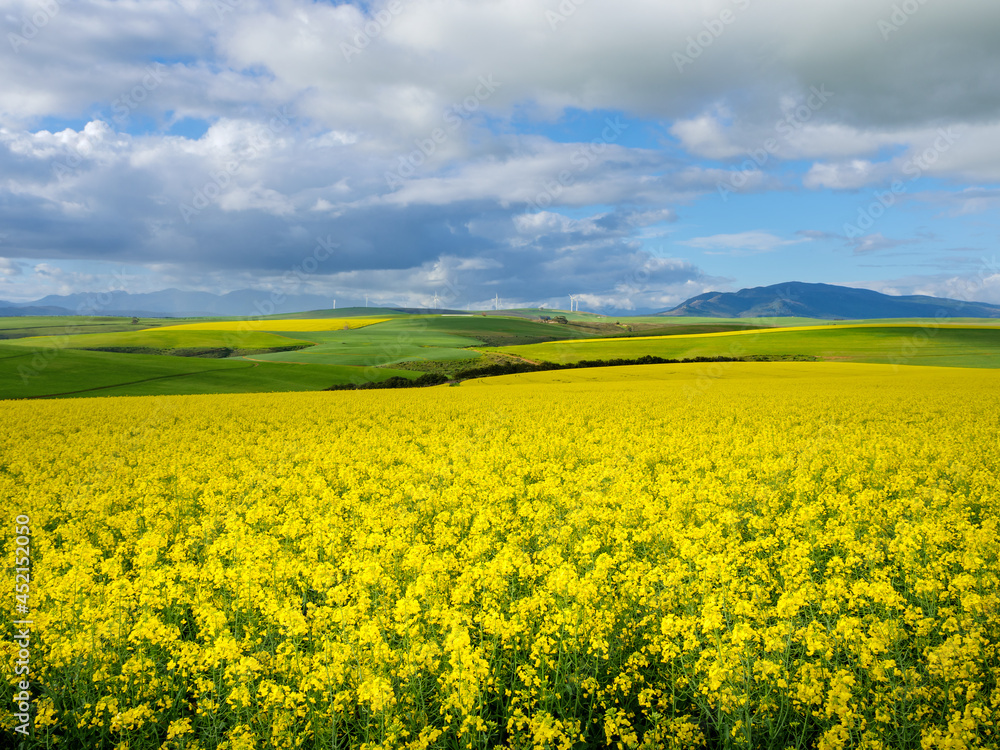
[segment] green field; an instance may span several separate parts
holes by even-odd
[[[208,359],[85,351],[68,349],[58,350],[30,351],[4,344],[0,346],[0,398],[22,398],[83,395],[96,396],[319,390],[335,385],[357,382],[380,381],[396,375],[415,379],[420,373],[395,370],[323,365],[296,365],[250,362],[240,359]]]
[[[446,335],[473,338],[482,344],[495,340],[510,344],[583,337],[589,335],[572,327],[553,323],[546,323],[514,317],[469,315],[449,315],[418,317],[379,324],[378,329],[393,331],[404,336]]]
[[[343,318],[354,317],[406,317],[410,314],[395,308],[377,307],[358,307],[318,310],[260,316],[264,320],[285,320],[308,319]]]
[[[25,316],[23,317],[0,317],[0,340],[17,339],[27,337],[77,335],[91,333],[110,333],[124,331],[137,331],[155,326],[175,324],[179,322],[190,322],[190,320],[140,318],[138,324],[131,323],[132,318],[120,317],[54,316]]]
[[[567,326],[534,322],[515,318],[438,316],[417,316],[409,318],[389,321],[350,331],[295,333],[294,337],[317,344],[307,350],[269,354],[254,358],[262,361],[340,364],[359,366],[383,366],[404,362],[469,360],[480,358],[479,353],[467,348],[488,345],[493,346],[558,340],[567,336],[578,337],[586,334]]]
[[[462,349],[424,345],[388,343],[384,345],[373,342],[349,342],[327,341],[307,350],[248,356],[254,361],[336,365],[347,365],[361,367],[382,367],[407,362],[463,360],[480,357],[479,353]]]
[[[759,325],[728,322],[715,323],[687,323],[663,326],[648,324],[628,324],[628,328],[632,329],[621,333],[615,332],[605,337],[612,338],[650,336],[663,336],[742,331],[753,330],[773,327]]]
[[[555,317],[562,316],[571,321],[606,322],[614,322],[615,318],[601,314],[583,311],[569,311],[556,309],[512,308],[496,311],[491,310],[485,311],[478,311],[469,314],[491,317],[497,316],[510,317],[518,317],[526,319],[535,319],[541,316]]]
[[[0,399],[70,395],[135,395],[317,390],[340,384],[380,381],[396,375],[413,379],[428,371],[450,376],[465,368],[519,358],[537,362],[569,363],[584,360],[635,359],[647,355],[671,358],[807,355],[831,361],[1000,368],[1000,324],[984,320],[834,322],[794,327],[792,323],[816,323],[796,319],[608,318],[576,312],[568,324],[530,320],[527,313],[544,314],[555,311],[526,311],[522,314],[448,315],[407,314],[375,308],[311,312],[279,319],[314,319],[326,312],[388,315],[391,320],[352,330],[302,332],[161,330],[151,326],[176,324],[180,320],[143,320],[138,327],[122,318],[0,318],[0,334],[30,336],[0,341]]]
[[[624,318],[614,318],[625,323],[632,324],[654,324],[660,326],[709,325],[726,325],[752,327],[782,327],[812,325],[828,324],[832,321],[819,319],[796,317],[769,317],[727,318],[684,316],[677,317],[663,316],[636,316]]]
[[[106,389],[94,394],[103,396],[138,395],[186,395],[196,393],[234,393],[312,391],[323,390],[335,385],[359,384],[382,381],[394,376],[416,379],[421,373],[402,370],[331,365],[292,365],[280,363],[245,363],[241,368],[202,372],[195,376],[158,380]]]
[[[421,374],[419,363],[428,362],[427,370],[438,370],[436,363],[456,362],[466,365],[482,356],[468,347],[490,344],[537,342],[580,333],[569,327],[510,318],[463,318],[417,315],[349,331],[290,333],[165,330],[146,330],[89,334],[65,335],[75,322],[66,319],[56,336],[19,339],[6,342],[0,352],[0,397],[13,398],[69,394],[98,395],[234,392],[320,389],[338,384],[380,381],[396,375],[414,379]],[[189,358],[196,355],[246,355],[246,359],[229,357],[212,360]],[[386,367],[408,362],[406,371]],[[294,347],[308,347],[279,353],[267,352]],[[180,358],[153,355],[190,355]]]
[[[153,329],[118,332],[86,333],[69,336],[34,337],[17,339],[7,342],[12,346],[30,347],[34,349],[62,348],[104,351],[137,354],[168,354],[182,356],[201,356],[205,355],[224,356],[266,352],[299,348],[311,346],[312,342],[273,333],[249,331],[213,331],[161,330]]]
[[[973,367],[1000,367],[1000,327],[984,326],[975,328],[958,326],[901,324],[891,325],[833,325],[805,330],[792,328],[732,333],[573,341],[507,347],[496,350],[539,362],[569,363],[584,360],[633,359],[647,355],[673,359],[721,356],[737,357],[751,355],[810,355],[833,361],[847,361],[889,364]]]
[[[463,348],[480,344],[479,340],[428,330],[415,330],[413,325],[417,321],[392,321],[349,331],[295,333],[296,337],[316,344],[307,350],[269,354],[253,358],[265,361],[348,365],[355,366],[384,366],[407,361],[463,359],[479,355]]]
[[[555,309],[522,308],[498,311],[475,312],[474,315],[501,316],[513,316],[533,319],[543,315],[552,318],[562,315],[572,322],[611,323],[617,321],[628,324],[652,324],[660,326],[696,324],[717,324],[722,323],[752,326],[777,327],[826,324],[832,321],[820,319],[797,317],[764,317],[730,318],[687,316],[676,317],[655,315],[637,316],[620,316],[606,315],[584,311],[570,311]]]
[[[416,379],[423,371],[440,371],[469,366],[481,357],[473,346],[533,343],[595,334],[569,326],[510,317],[403,315],[394,310],[396,319],[350,331],[289,333],[182,330],[114,330],[106,326],[120,325],[123,319],[61,319],[50,329],[57,335],[9,340],[0,346],[0,397],[15,398],[66,395],[128,395],[297,390],[316,390],[338,384],[380,381],[395,375]],[[360,308],[353,311],[382,314],[385,310]],[[144,325],[170,324],[178,321],[143,321]],[[85,333],[91,324],[100,326],[100,333]],[[317,313],[304,313],[302,319],[316,319]],[[405,363],[406,370],[391,367]]]

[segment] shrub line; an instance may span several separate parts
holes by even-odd
[[[427,387],[441,385],[446,383],[457,384],[464,380],[515,374],[601,367],[614,367],[659,364],[679,364],[733,362],[806,361],[819,361],[819,357],[811,355],[751,355],[739,357],[718,356],[671,359],[647,355],[636,359],[582,360],[572,363],[541,362],[536,364],[524,362],[497,364],[461,370],[451,379],[441,373],[427,373],[413,380],[396,375],[380,382],[337,385],[324,389],[328,391]]]

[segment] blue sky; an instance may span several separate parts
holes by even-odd
[[[509,305],[565,306],[568,293],[580,295],[582,309],[617,313],[662,310],[700,293],[799,280],[860,286],[894,294],[923,293],[1000,303],[1000,80],[993,73],[1000,63],[1000,5],[984,0],[814,0],[692,0],[655,4],[639,0],[394,0],[366,3],[236,0],[186,2],[12,0],[5,5],[0,60],[6,80],[0,98],[0,301],[26,302],[51,294],[116,290],[144,292],[170,287],[221,293],[243,288],[334,296],[342,306],[368,298],[390,304],[427,305],[435,295],[454,307],[485,305],[496,293]]]

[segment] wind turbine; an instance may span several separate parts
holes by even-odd
[[[434,304],[434,309],[438,309],[439,307],[439,297],[437,292],[435,292],[433,306]]]
[[[574,307],[576,300],[576,296],[571,294],[572,295],[569,295],[571,303],[570,312],[574,311]]]
[[[495,310],[498,311],[499,309],[499,300],[498,293],[496,293],[495,298]]]

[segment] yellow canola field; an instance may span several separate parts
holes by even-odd
[[[998,746],[1000,487],[1000,372],[868,366],[845,378],[833,364],[782,365],[783,378],[768,376],[772,364],[734,363],[693,397],[682,378],[391,391],[91,399],[0,403],[0,491],[6,571],[14,567],[14,518],[29,515],[32,535],[30,664],[36,711],[29,747],[228,748],[583,748],[993,748]],[[1,652],[6,676],[13,673],[17,647],[6,637]],[[0,696],[11,707],[11,679]]]
[[[461,387],[468,387],[549,384],[571,384],[592,383],[601,388],[606,384],[622,381],[641,381],[653,388],[655,382],[669,381],[690,399],[699,398],[720,379],[735,380],[769,381],[769,388],[782,388],[781,381],[792,379],[810,388],[814,380],[830,387],[838,380],[868,386],[884,382],[885,376],[895,377],[899,370],[898,366],[863,363],[795,362],[751,362],[723,361],[718,362],[576,368],[515,374],[466,380],[460,383]],[[976,379],[976,370],[935,367],[920,367],[913,370],[919,373],[922,386],[926,388],[944,386],[955,381],[956,375],[961,374],[964,382],[969,378]],[[1000,381],[995,374],[986,376],[986,383]]]
[[[214,321],[163,326],[148,330],[160,330],[177,331],[181,330],[224,331],[304,332],[315,332],[341,330],[345,328],[355,329],[387,321],[391,318],[368,318],[353,317],[349,318],[305,319],[271,320],[254,319],[223,321]]]

